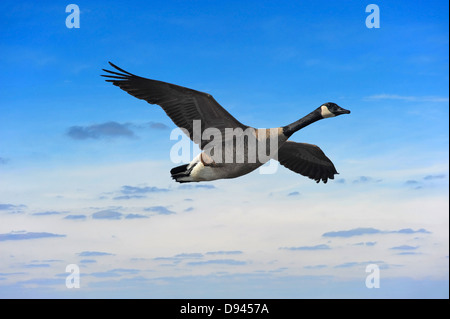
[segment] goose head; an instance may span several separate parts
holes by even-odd
[[[350,111],[343,108],[334,103],[330,102],[327,102],[319,107],[322,118],[326,118],[333,117],[344,114],[350,114]]]

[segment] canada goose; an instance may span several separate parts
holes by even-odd
[[[336,104],[329,102],[322,105],[306,116],[286,126],[273,129],[256,129],[242,124],[229,113],[209,94],[172,84],[140,77],[126,71],[109,62],[117,71],[102,70],[110,74],[103,75],[110,82],[135,97],[160,106],[178,127],[183,128],[185,133],[204,150],[188,164],[183,165],[173,168],[170,172],[174,180],[181,183],[186,182],[196,182],[239,177],[246,174],[261,166],[271,158],[275,158],[285,167],[295,172],[314,180],[318,183],[322,180],[325,184],[328,179],[334,179],[334,175],[338,173],[330,160],[318,146],[310,144],[288,141],[289,137],[297,131],[321,119],[351,113]],[[262,147],[266,153],[269,148],[269,143],[274,142],[277,148],[270,158],[266,157],[251,161],[252,153]],[[212,141],[217,145],[224,145],[231,142],[232,148],[225,148],[223,154],[211,149]],[[213,139],[205,133],[209,130],[214,130],[219,133],[219,140]],[[237,133],[230,139],[226,133],[230,130]],[[232,161],[220,160],[231,154]],[[238,149],[236,145],[240,142],[245,147]],[[241,161],[236,160],[240,157]]]

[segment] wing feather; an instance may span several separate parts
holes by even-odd
[[[331,161],[318,146],[310,144],[288,141],[282,145],[278,151],[278,160],[282,165],[291,170],[302,175],[310,178],[314,180],[318,183],[322,180],[325,184],[330,179],[334,179],[334,175],[338,173],[334,165]]]
[[[109,62],[117,71],[102,69],[109,74],[102,75],[109,82],[135,97],[146,101],[151,104],[156,104],[160,106],[178,127],[186,129],[191,139],[194,137],[193,130],[193,120],[201,120],[201,133],[203,136],[203,131],[208,128],[216,128],[220,130],[223,138],[225,135],[225,128],[241,128],[244,130],[248,127],[237,120],[216,101],[210,94],[194,90],[165,82],[149,79],[134,75]],[[208,144],[210,140],[201,140],[200,145],[202,149]]]

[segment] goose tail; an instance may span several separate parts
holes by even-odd
[[[177,182],[182,183],[190,182],[194,182],[194,181],[190,174],[191,174],[192,170],[195,165],[191,165],[189,168],[190,164],[185,164],[180,166],[175,167],[170,171],[172,179],[173,179]]]

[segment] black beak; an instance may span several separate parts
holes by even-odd
[[[341,108],[338,110],[334,112],[338,115],[345,114],[349,114],[351,113],[350,110],[346,110],[346,109]]]

